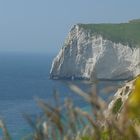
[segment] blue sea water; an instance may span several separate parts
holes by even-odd
[[[55,88],[59,93],[60,101],[63,102],[65,98],[72,98],[77,106],[85,107],[86,103],[82,100],[82,98],[72,92],[65,83],[65,81],[55,80],[53,80],[49,79],[49,72],[51,67],[51,63],[54,56],[54,55],[50,54],[21,53],[0,53],[0,118],[4,119],[6,123],[8,128],[11,133],[14,140],[18,140],[22,137],[26,135],[30,130],[30,128],[27,123],[23,116],[24,113],[29,114],[32,116],[39,114],[41,110],[39,108],[36,103],[35,99],[37,98],[41,98],[45,100],[53,103],[53,92]],[[77,85],[86,91],[88,91],[92,84],[87,82],[77,81],[71,81],[72,83]],[[117,85],[120,83],[116,82],[103,81],[98,84],[99,93],[104,87],[106,87],[112,85]],[[108,95],[102,97],[108,98]]]

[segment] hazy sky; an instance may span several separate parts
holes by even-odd
[[[140,18],[140,0],[0,0],[0,51],[23,51],[28,52],[32,51],[37,52],[35,51],[42,52],[55,52],[59,50],[62,45],[65,38],[72,25],[78,23],[90,23],[113,22],[124,22],[130,19]]]

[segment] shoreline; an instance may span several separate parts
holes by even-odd
[[[112,79],[104,78],[99,78],[91,80],[90,78],[80,77],[72,77],[74,76],[66,77],[52,76],[49,76],[49,79],[54,80],[56,80],[60,81],[58,80],[71,81],[85,81],[92,82],[96,81],[94,82],[99,81],[113,81],[111,82],[116,81],[129,81],[133,79],[135,77],[122,78],[114,79],[116,78]]]

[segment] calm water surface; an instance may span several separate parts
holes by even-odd
[[[52,60],[54,56],[55,55],[45,54],[20,53],[1,53],[0,56],[0,117],[5,120],[11,133],[14,140],[18,139],[25,135],[30,129],[22,114],[25,112],[30,115],[33,116],[40,113],[41,111],[36,104],[35,99],[36,98],[42,98],[53,102],[53,89],[55,89],[61,94],[59,94],[61,102],[63,102],[66,97],[69,97],[73,99],[77,106],[81,106],[82,107],[86,106],[86,103],[78,96],[71,92],[66,84],[64,84],[64,81],[60,81],[50,80],[49,77],[49,73],[51,65]],[[117,85],[120,83],[116,82],[104,82],[106,81],[98,83],[98,88],[101,95],[102,88],[112,85]],[[85,90],[86,91],[88,91],[92,84],[83,82],[78,81],[74,81],[72,82]],[[107,94],[104,98],[108,98]]]

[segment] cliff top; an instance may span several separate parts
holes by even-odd
[[[99,34],[103,36],[104,38],[112,41],[116,43],[121,43],[125,45],[129,45],[131,47],[140,47],[140,20],[132,20],[127,23],[110,24],[105,23],[99,24],[78,24],[79,26],[80,27],[84,29],[85,30],[86,30],[92,34],[97,34],[97,35]]]

